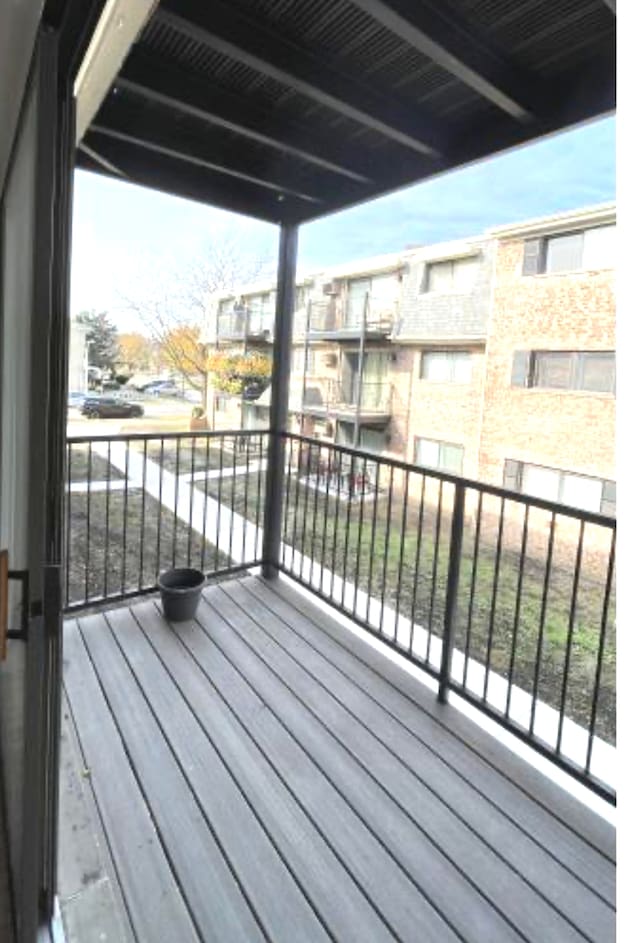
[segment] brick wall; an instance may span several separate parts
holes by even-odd
[[[389,429],[390,435],[389,456],[411,462],[415,461],[415,438],[422,437],[464,446],[463,476],[477,478],[482,389],[484,374],[484,352],[481,347],[461,348],[470,350],[472,358],[472,374],[470,383],[435,383],[420,378],[420,361],[423,347],[398,347],[390,372],[390,379],[393,385],[392,418]]]
[[[548,275],[522,276],[523,239],[498,243],[493,306],[487,341],[486,386],[478,471],[481,480],[501,485],[505,458],[568,470],[606,479],[615,479],[615,397],[609,394],[519,388],[510,386],[513,355],[516,350],[615,350],[615,311],[613,271],[583,272]]]

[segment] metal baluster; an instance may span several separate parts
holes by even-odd
[[[161,437],[160,444],[159,469],[158,509],[157,524],[156,570],[155,576],[157,581],[160,573],[161,565],[161,547],[162,525],[162,514],[163,506],[162,497],[164,478],[164,437]]]
[[[347,504],[347,518],[346,522],[343,561],[342,583],[341,606],[344,609],[347,578],[347,567],[349,555],[349,543],[351,519],[351,509],[353,501],[353,489],[355,461],[354,455],[350,455],[349,490]]]
[[[392,508],[394,493],[394,478],[395,468],[391,465],[386,522],[383,561],[382,581],[380,607],[380,619],[378,628],[378,632],[382,633],[384,621],[384,607],[386,591],[386,579],[388,562],[389,540]]]
[[[359,496],[360,504],[358,526],[358,535],[356,555],[356,564],[354,584],[355,586],[352,612],[355,616],[357,608],[357,601],[359,589],[360,569],[361,551],[363,524],[365,497],[365,485],[367,478],[367,458],[363,459],[362,473],[359,477],[361,479],[360,483]]]
[[[545,620],[552,561],[555,530],[556,512],[554,511],[551,518],[544,583],[541,604],[541,610],[539,632],[537,645],[532,694],[532,704],[529,728],[529,733],[533,734],[534,729],[537,697],[542,653]]]
[[[509,716],[511,698],[513,683],[513,676],[515,664],[522,592],[525,565],[526,547],[528,535],[529,505],[526,505],[523,523],[522,541],[520,550],[518,579],[516,591],[516,596],[512,642],[508,678],[507,698],[505,709],[505,717]]]
[[[585,773],[590,774],[594,738],[600,688],[600,684],[608,617],[608,612],[612,585],[615,560],[615,529],[612,533],[611,545],[605,590],[603,601],[603,608],[600,631],[600,637],[597,657],[593,699],[589,727],[587,753],[585,767]]]
[[[285,545],[288,538],[291,545],[291,553],[289,570],[291,571],[293,567],[293,555],[294,553],[293,542],[290,536],[290,504],[292,455],[294,439],[287,437],[285,441],[285,450],[288,446],[288,453],[286,456],[286,483],[283,516],[283,538],[281,550],[281,557],[283,566],[286,567],[285,550]]]
[[[439,480],[438,503],[437,507],[436,528],[434,547],[434,552],[431,577],[431,586],[429,610],[428,623],[428,633],[426,659],[428,665],[430,661],[430,655],[433,632],[433,619],[439,562],[440,536],[441,532],[442,510],[443,484],[442,480]]]
[[[248,501],[249,473],[249,447],[245,451],[245,463],[244,486],[243,526],[242,547],[242,555],[241,559],[243,563],[247,561],[246,552],[246,535],[247,523]]]
[[[302,579],[303,567],[303,561],[306,551],[306,539],[309,495],[311,475],[310,471],[311,461],[311,445],[307,443],[306,458],[306,484],[304,498],[304,506],[301,540],[300,571],[300,576]]]
[[[559,753],[560,751],[565,714],[566,701],[575,618],[582,557],[585,524],[582,520],[580,524],[578,544],[576,552],[576,556],[570,608],[565,657],[561,690],[558,730],[555,752]]]
[[[491,652],[493,640],[495,617],[501,558],[504,518],[505,499],[502,496],[495,557],[494,564],[494,575],[490,610],[489,627],[485,660],[485,674],[482,699],[486,702],[491,664]]]
[[[375,541],[377,528],[378,508],[378,499],[380,488],[380,471],[382,463],[377,459],[376,466],[376,476],[374,498],[372,513],[372,522],[371,539],[369,563],[367,598],[365,621],[370,625],[370,609],[374,559],[375,553]]]
[[[223,459],[225,435],[223,434],[221,437],[219,457],[219,469],[217,495],[217,510],[216,533],[215,556],[215,568],[217,571],[220,567],[220,553],[219,544],[220,538],[221,518],[222,514],[221,510],[222,502]]]
[[[418,519],[413,581],[412,601],[411,605],[409,651],[412,656],[413,652],[413,646],[415,626],[415,617],[417,602],[417,597],[418,581],[421,558],[425,490],[426,476],[420,473],[421,483],[421,490]]]
[[[470,591],[464,653],[464,664],[463,671],[462,686],[466,687],[470,651],[473,614],[473,607],[475,600],[475,594],[481,527],[482,522],[483,500],[483,491],[478,492],[477,516],[474,539],[474,548],[472,564]]]
[[[127,527],[128,519],[127,513],[128,511],[128,495],[130,447],[130,440],[127,438],[125,449],[125,477],[124,494],[123,517],[122,555],[121,591],[124,595],[126,584]]]
[[[180,462],[180,449],[181,441],[180,437],[176,437],[176,461],[174,479],[174,504],[173,527],[172,556],[172,567],[176,567],[177,536],[178,512]]]
[[[456,484],[451,528],[445,608],[438,699],[442,703],[446,703],[448,697],[454,641],[460,567],[462,555],[464,524],[465,488],[462,484]]]
[[[396,612],[394,630],[394,642],[397,646],[398,629],[400,614],[400,599],[402,584],[402,575],[404,563],[404,548],[406,533],[407,511],[409,483],[409,472],[404,470],[404,490],[401,531],[400,540],[400,548],[398,566],[398,578],[396,592]]]
[[[263,457],[263,433],[261,433],[258,440],[258,447],[259,451],[256,496],[255,521],[255,535],[254,560],[258,561],[258,531],[262,525],[261,493],[262,477],[263,473],[262,469]],[[281,563],[283,561],[281,556]]]
[[[332,559],[330,585],[329,596],[333,599],[333,594],[335,578],[335,562],[337,545],[338,527],[338,519],[340,499],[340,487],[342,471],[342,452],[338,452],[338,467],[337,492],[335,502],[335,511],[333,523],[334,530],[333,533]]]
[[[146,492],[147,468],[147,455],[148,443],[145,438],[143,446],[143,465],[142,484],[141,507],[140,549],[139,564],[139,572],[138,587],[141,591],[143,584],[144,553],[145,543],[145,514]]]
[[[330,472],[332,461],[331,457],[332,453],[328,446],[326,449],[325,480],[325,500],[321,560],[321,574],[320,591],[324,593],[324,582],[326,566],[326,545],[329,514],[329,494]]]
[[[233,436],[233,455],[230,504],[231,508],[231,522],[229,530],[229,549],[227,566],[233,565],[233,534],[235,527],[236,512],[235,508],[237,464],[238,436]]]
[[[187,542],[187,567],[191,567],[191,555],[193,523],[193,501],[194,495],[195,455],[195,436],[193,436],[191,446],[190,484],[189,516]]]
[[[207,434],[206,439],[205,472],[203,502],[203,511],[201,537],[201,559],[200,568],[203,573],[206,572],[205,567],[206,548],[207,518],[208,493],[209,481],[210,452],[211,436]]]
[[[89,575],[91,570],[90,561],[91,533],[91,493],[92,471],[92,442],[88,443],[87,461],[86,496],[86,529],[85,552],[85,603],[89,598]]]

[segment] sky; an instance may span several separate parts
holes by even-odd
[[[303,273],[354,259],[401,250],[410,244],[426,244],[477,235],[489,227],[615,199],[615,117],[610,117],[517,149],[301,227],[298,266]],[[208,242],[232,237],[252,263],[256,257],[276,259],[277,227],[84,171],[75,171],[71,297],[71,313],[93,308],[108,311],[120,330],[141,329],[125,300],[157,287],[159,280],[169,292],[182,267],[198,256]]]

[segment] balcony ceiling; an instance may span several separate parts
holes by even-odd
[[[77,166],[273,222],[302,223],[615,110],[615,0],[322,0],[207,0],[161,0],[130,52],[78,149]]]

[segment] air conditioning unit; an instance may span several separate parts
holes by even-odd
[[[332,282],[325,283],[322,288],[323,294],[333,296],[339,294],[339,284],[335,281],[330,281]]]

